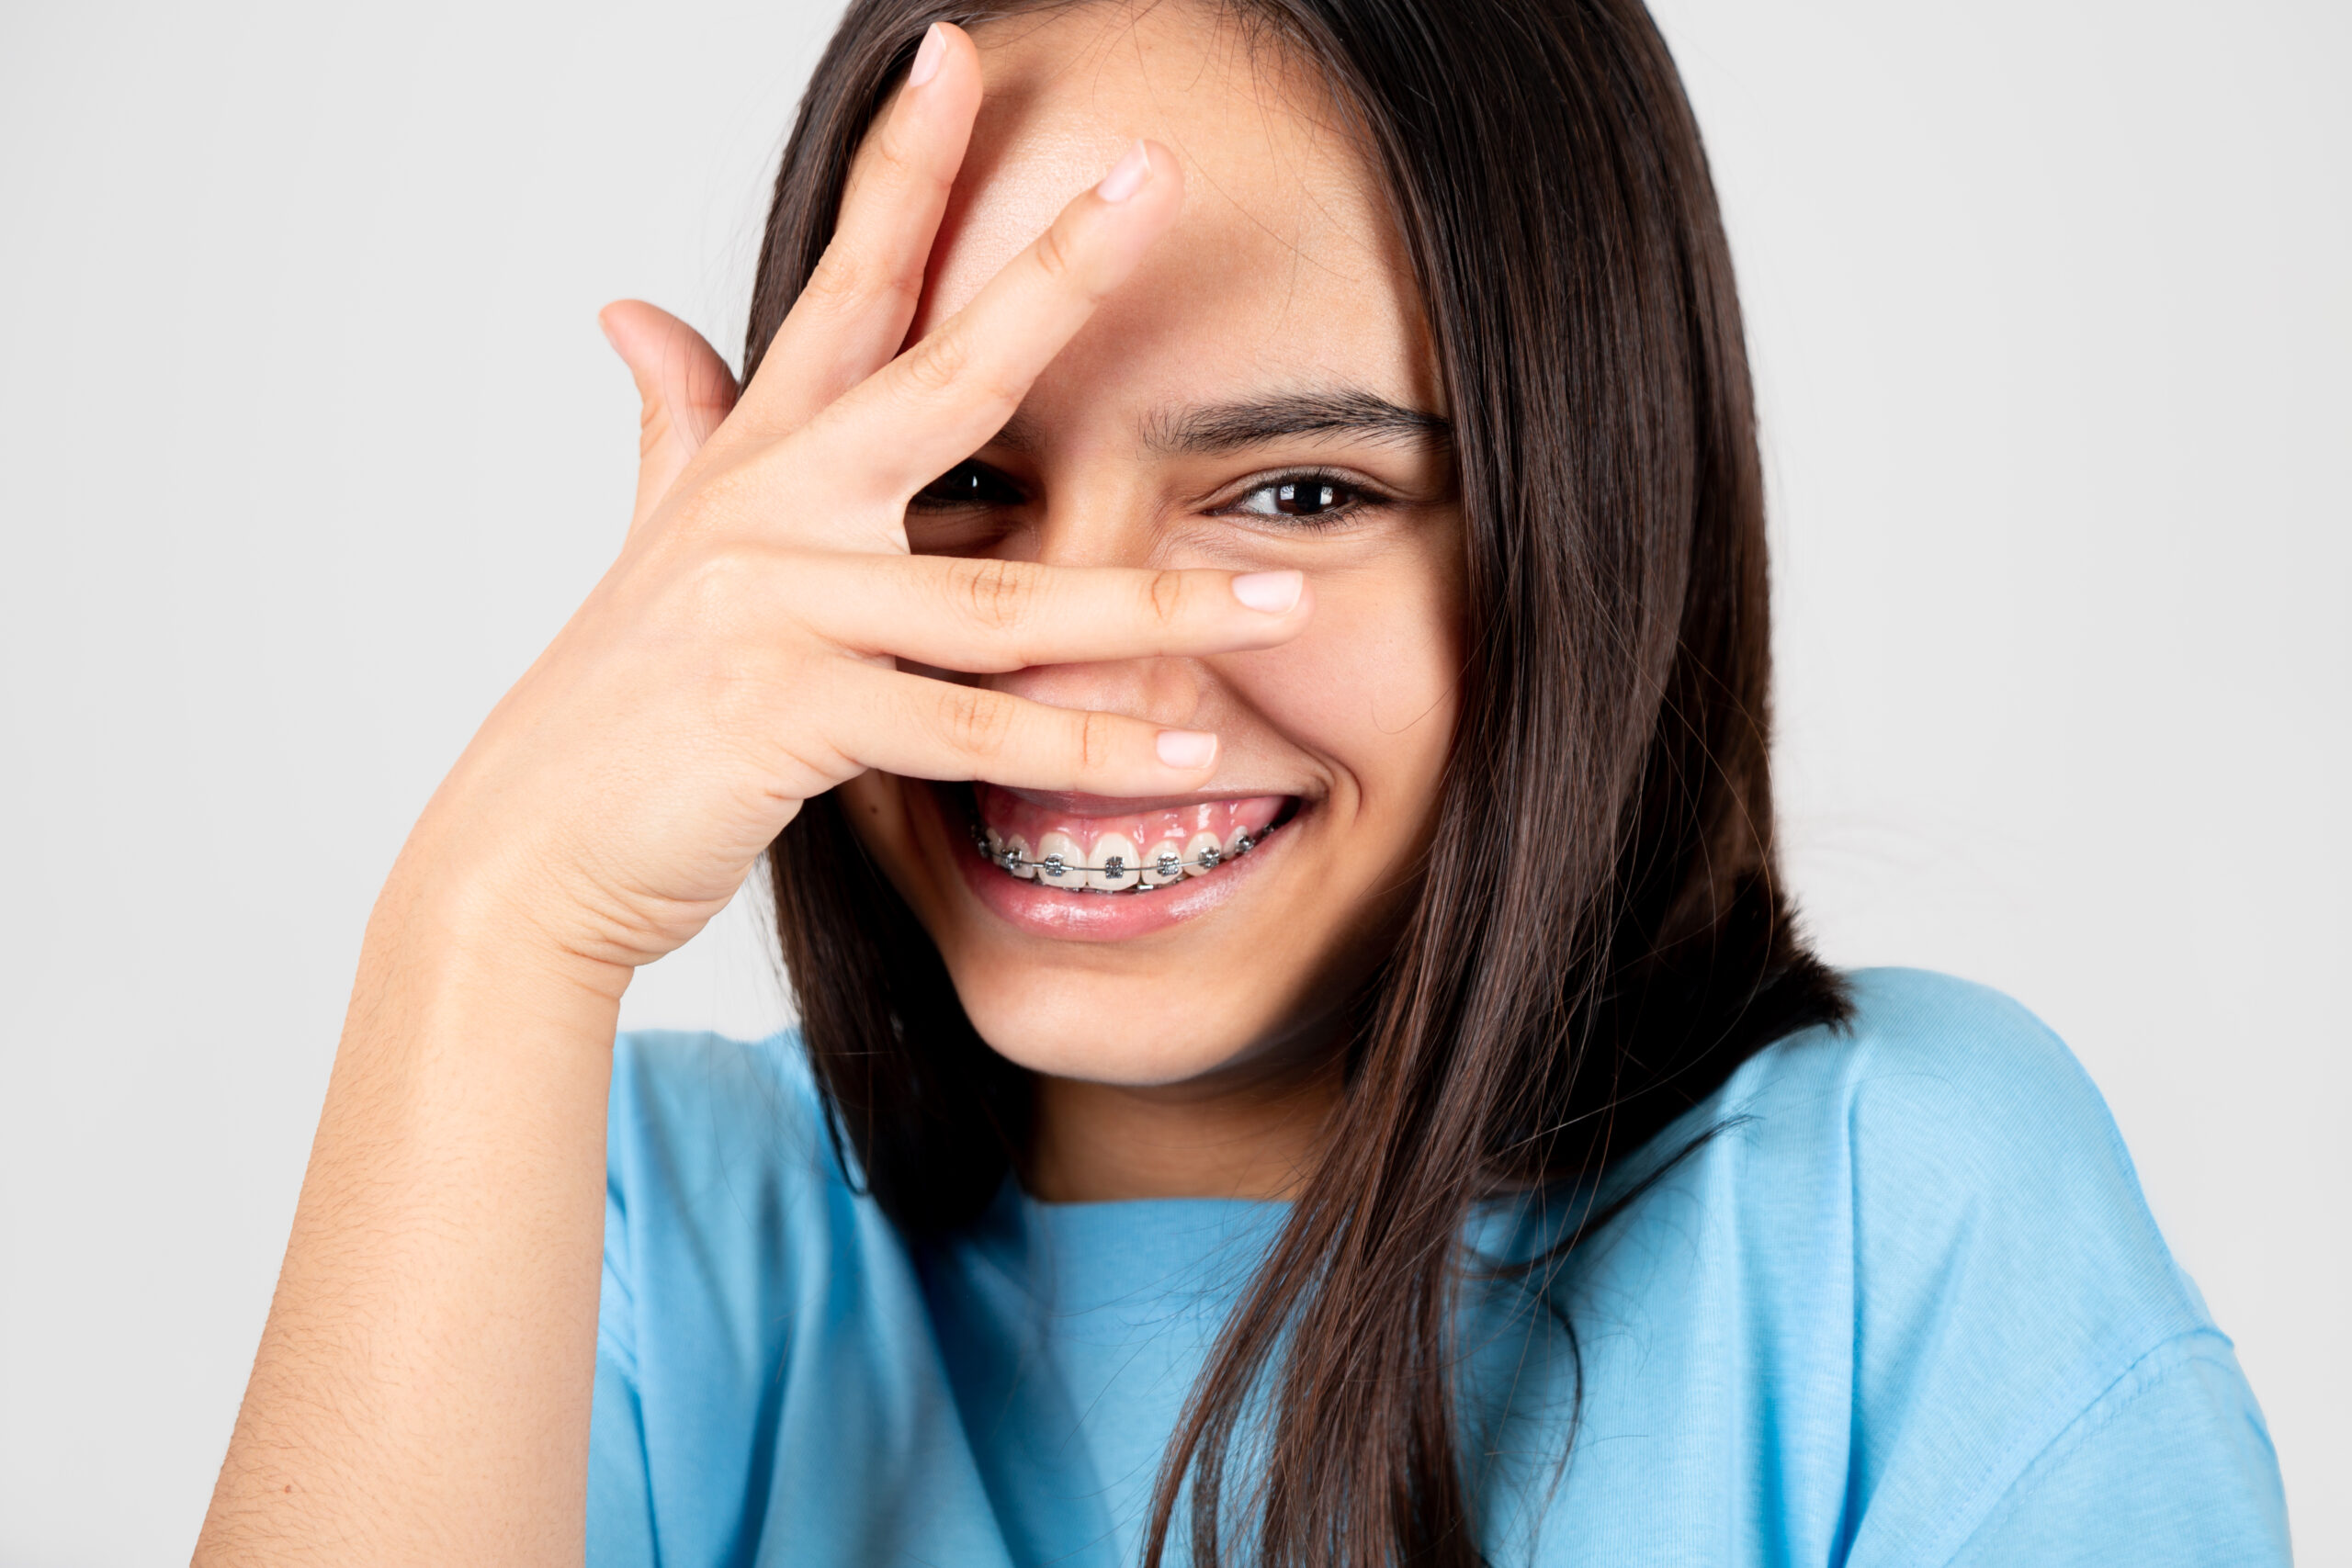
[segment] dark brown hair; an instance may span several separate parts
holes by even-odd
[[[1776,1037],[1844,1016],[1840,987],[1798,943],[1776,874],[1768,759],[1769,623],[1761,481],[1737,299],[1704,152],[1669,52],[1639,0],[1224,0],[1221,8],[1316,67],[1351,108],[1403,230],[1450,402],[1465,535],[1469,669],[1438,822],[1402,936],[1359,1006],[1339,1128],[1194,1391],[1164,1468],[1146,1555],[1157,1564],[1182,1507],[1200,1568],[1245,1553],[1269,1568],[1477,1563],[1449,1371],[1448,1315],[1465,1269],[1464,1229],[1483,1200],[1605,1174]],[[998,1191],[1028,1132],[1026,1077],[975,1035],[935,951],[828,797],[811,803],[772,850],[780,928],[812,1061],[843,1140],[879,1204],[918,1242],[971,1221]],[[830,240],[853,152],[928,27],[1037,9],[1036,1],[854,0],[814,77],[779,171],[749,326],[748,377]]]

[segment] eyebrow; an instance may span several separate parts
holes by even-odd
[[[1145,446],[1161,456],[1216,456],[1286,438],[1311,435],[1341,435],[1438,446],[1451,440],[1451,423],[1439,415],[1405,407],[1360,389],[1340,389],[1158,412],[1143,421]],[[1027,422],[1017,412],[994,439],[1015,451],[1034,450],[1035,439]]]
[[[1155,451],[1170,456],[1211,456],[1295,436],[1340,434],[1422,445],[1439,445],[1450,438],[1450,423],[1438,415],[1404,407],[1364,390],[1351,389],[1295,394],[1209,406],[1155,415],[1145,423],[1145,443]]]

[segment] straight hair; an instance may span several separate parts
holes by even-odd
[[[1281,1232],[1216,1344],[1170,1441],[1145,1544],[1156,1568],[1182,1515],[1197,1567],[1362,1568],[1482,1562],[1457,1428],[1448,1320],[1472,1264],[1464,1234],[1482,1202],[1607,1176],[1772,1040],[1847,1016],[1841,984],[1803,947],[1777,875],[1769,768],[1769,608],[1763,500],[1753,400],[1730,259],[1702,141],[1668,51],[1640,0],[1197,0],[1315,69],[1348,112],[1401,228],[1449,403],[1465,542],[1467,669],[1437,821],[1397,942],[1356,1004],[1337,1121]],[[972,1030],[937,952],[828,795],[810,802],[770,851],[783,953],[836,1139],[883,1211],[919,1246],[972,1222],[1018,1166],[1030,1131],[1030,1081]],[[967,26],[1049,7],[1034,1],[853,0],[813,77],[783,157],[758,268],[744,363],[747,379],[830,243],[854,152],[933,20]],[[1554,1271],[1606,1212],[1593,1212],[1538,1261]]]

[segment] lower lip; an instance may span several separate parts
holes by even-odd
[[[995,915],[1026,932],[1065,941],[1119,942],[1141,937],[1198,918],[1223,906],[1267,871],[1269,858],[1281,856],[1304,813],[1258,842],[1249,852],[1206,874],[1148,892],[1080,893],[1047,887],[1034,880],[1016,877],[984,857],[967,833],[956,830],[953,806],[938,803],[951,852],[968,889]]]

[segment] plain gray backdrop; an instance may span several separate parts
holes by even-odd
[[[282,1247],[365,915],[407,826],[472,728],[602,570],[628,513],[637,410],[592,312],[623,294],[662,301],[738,352],[765,185],[798,90],[834,15],[831,2],[188,6],[128,0],[0,12],[0,1562],[57,1568],[184,1561],[229,1431]],[[2280,1450],[2302,1562],[2352,1563],[2352,1359],[2347,1358],[2346,784],[2352,350],[2352,9],[2337,0],[2243,0],[2223,8],[2132,0],[1667,0],[1662,6],[1719,170],[1761,386],[1777,546],[1781,783],[1791,878],[1829,957],[1950,969],[2013,992],[2066,1036],[2110,1100],[2166,1234],[2236,1343]],[[630,993],[628,1021],[766,1032],[784,1007],[750,899]]]

